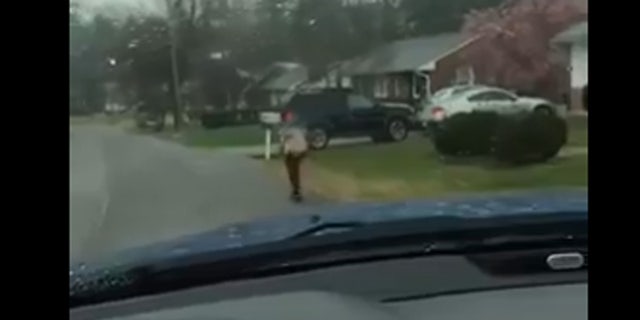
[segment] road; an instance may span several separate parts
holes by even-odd
[[[122,249],[212,229],[221,225],[281,213],[305,210],[287,200],[288,188],[285,183],[266,171],[263,163],[233,152],[216,152],[189,148],[150,137],[127,134],[117,129],[104,126],[75,126],[70,131],[70,241],[71,261],[88,261],[108,255]]]

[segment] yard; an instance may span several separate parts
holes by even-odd
[[[110,115],[100,114],[95,115],[81,116],[70,116],[69,121],[69,125],[104,125],[127,126],[133,126],[133,121],[129,115],[125,114]]]
[[[191,147],[214,148],[240,146],[252,146],[264,144],[264,131],[259,125],[247,125],[221,128],[210,130],[202,128],[200,125],[195,125],[184,128],[180,133],[176,134],[168,131],[159,135],[163,136],[167,136],[178,142]]]
[[[587,147],[588,139],[588,119],[584,116],[571,116],[567,119],[569,126],[570,130],[569,139],[568,145],[575,147]]]
[[[432,147],[428,139],[418,135],[402,143],[383,144],[379,145],[367,144],[331,147],[325,150],[312,153],[309,160],[304,164],[305,186],[307,190],[325,198],[345,201],[367,199],[398,199],[472,192],[557,187],[586,187],[588,182],[587,169],[588,138],[586,117],[572,117],[569,119],[570,131],[568,144],[558,157],[546,163],[522,167],[511,168],[497,165],[491,161],[479,159],[460,161],[443,160]],[[255,146],[263,144],[264,132],[260,127],[255,125],[222,128],[213,130],[207,130],[197,126],[185,128],[178,136],[171,134],[171,138],[186,145],[195,147],[214,148],[238,146]],[[271,167],[284,179],[285,174],[280,161],[271,161],[266,164]]]
[[[264,130],[258,125],[247,125],[209,129],[202,128],[198,123],[185,128],[177,135],[169,130],[161,135],[173,136],[179,142],[188,146],[210,148],[238,146],[251,146],[262,145],[264,142]],[[585,117],[573,116],[568,119],[571,131],[569,137],[568,147],[582,148],[587,147],[587,121]],[[273,140],[277,138],[274,133]],[[166,127],[170,127],[169,123]]]
[[[415,137],[402,143],[378,145],[371,144],[355,146],[330,148],[321,152],[314,152],[304,166],[304,182],[306,190],[326,198],[346,201],[368,199],[395,199],[488,191],[502,191],[520,189],[564,187],[586,187],[588,182],[587,167],[587,130],[586,119],[571,119],[570,143],[567,149],[572,152],[563,152],[556,158],[546,163],[521,167],[508,167],[500,166],[489,160],[473,159],[454,162],[440,158],[427,139]],[[270,162],[269,166],[275,166],[282,177],[285,173],[279,162]]]

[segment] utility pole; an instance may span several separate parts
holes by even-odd
[[[170,42],[171,51],[170,53],[171,59],[173,90],[175,102],[173,109],[174,125],[174,129],[178,131],[181,127],[182,121],[182,106],[180,84],[179,71],[177,58],[178,44],[177,20],[175,4],[170,0],[165,0],[167,8]]]

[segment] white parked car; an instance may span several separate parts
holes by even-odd
[[[542,112],[550,114],[554,114],[563,117],[566,115],[566,106],[559,105],[542,98],[526,97],[518,96],[510,91],[499,88],[479,85],[463,85],[445,88],[436,92],[428,104],[424,107],[419,116],[423,125],[433,122],[440,122],[453,115],[459,113],[465,113],[475,111],[492,111],[501,114],[509,114],[523,112]]]

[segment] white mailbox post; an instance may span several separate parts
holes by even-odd
[[[273,129],[279,124],[281,123],[281,116],[279,112],[268,111],[266,112],[260,112],[260,120],[262,124],[265,129],[265,159],[270,161],[271,156],[272,134]]]

